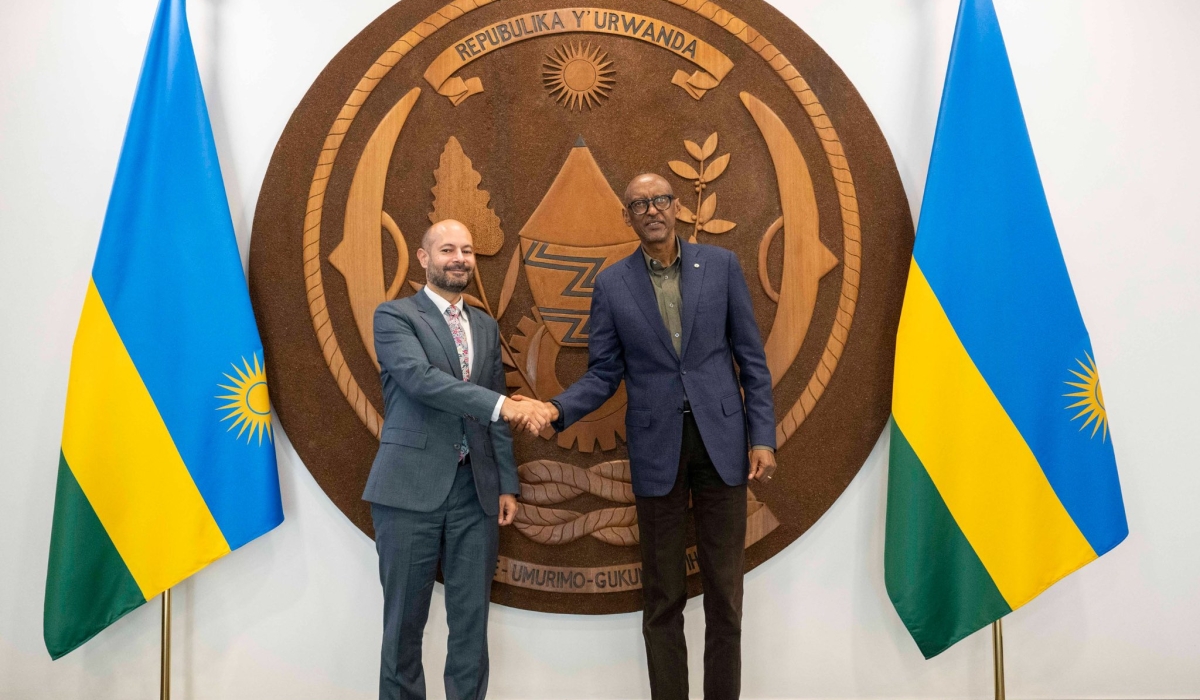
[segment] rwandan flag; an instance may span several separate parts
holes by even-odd
[[[897,340],[888,493],[885,576],[888,593],[900,616],[927,659],[1024,604],[1062,578],[1110,550],[1128,533],[1107,418],[1089,337],[1078,308],[1044,194],[992,0],[962,0],[953,44]]]
[[[260,341],[249,300],[186,19],[184,0],[162,0],[157,12],[73,349],[59,466],[44,609],[44,639],[52,658],[68,653],[135,608],[234,549],[278,525],[283,519]]]

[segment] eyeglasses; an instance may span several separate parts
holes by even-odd
[[[669,208],[675,199],[675,196],[670,194],[665,194],[646,199],[637,199],[629,202],[627,206],[630,212],[636,215],[644,215],[649,211],[649,207],[652,203],[657,211],[664,211]]]

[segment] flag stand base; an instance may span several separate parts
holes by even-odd
[[[170,700],[170,655],[171,633],[171,589],[167,588],[162,595],[161,651],[160,684],[160,700]]]
[[[1004,667],[1002,628],[1001,620],[997,620],[991,624],[992,630],[993,652],[994,668],[995,700],[1005,700]]]

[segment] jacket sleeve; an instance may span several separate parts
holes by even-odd
[[[499,493],[504,494],[520,494],[519,480],[513,450],[513,437],[508,423],[503,420],[498,420],[488,424],[488,431],[493,446],[499,477]],[[493,332],[495,340],[491,349],[493,359],[491,376],[487,379],[489,388],[498,393],[505,394],[507,390],[504,373],[499,335],[500,331],[498,327]],[[493,412],[495,403],[493,400]]]
[[[736,257],[730,254],[728,258],[728,281],[729,309],[727,317],[727,331],[733,354],[739,370],[739,378],[744,394],[744,401],[749,429],[749,444],[776,448],[775,418],[771,376],[766,360],[761,335],[756,323],[751,299],[742,268]]]
[[[378,306],[374,315],[374,339],[377,357],[382,370],[392,376],[408,395],[429,408],[485,423],[489,421],[499,396],[498,392],[474,383],[464,381],[431,365],[425,351],[414,330],[412,317],[396,307],[390,301]]]
[[[616,330],[609,298],[602,279],[598,279],[593,292],[590,308],[589,333],[589,359],[587,373],[553,400],[560,410],[560,416],[551,426],[557,431],[564,430],[578,420],[596,410],[616,392],[625,374],[625,364],[622,344]]]

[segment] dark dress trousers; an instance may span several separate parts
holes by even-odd
[[[455,344],[445,318],[423,291],[412,296],[380,305],[374,314],[375,342],[385,401],[385,418],[379,448],[362,498],[371,503],[384,599],[384,631],[381,656],[380,699],[425,699],[421,644],[439,562],[444,576],[449,639],[444,681],[449,700],[476,700],[485,697],[488,678],[487,621],[491,584],[497,560],[499,495],[520,491],[509,428],[503,421],[489,422],[496,404],[505,389],[497,323],[479,310],[466,306],[474,348],[470,381],[464,382]],[[465,434],[469,451],[465,464],[459,465],[460,444]]]
[[[627,393],[626,432],[638,515],[643,567],[643,621],[652,696],[657,700],[689,697],[682,610],[686,601],[685,533],[688,499],[692,499],[706,615],[705,699],[736,698],[740,691],[740,638],[749,445],[775,447],[775,419],[770,377],[745,278],[736,256],[723,248],[679,241],[681,297],[682,301],[680,350],[677,354],[659,308],[642,249],[598,274],[595,281],[589,326],[589,363],[586,375],[554,399],[561,413],[554,426],[559,431],[601,406],[624,379]]]

